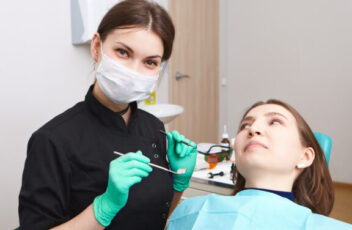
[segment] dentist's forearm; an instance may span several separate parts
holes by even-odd
[[[180,200],[182,196],[183,192],[178,191],[174,190],[174,193],[173,198],[170,205],[170,208],[168,216],[170,217],[172,213],[179,203]]]
[[[101,230],[106,228],[100,224],[96,219],[94,213],[93,207],[93,203],[92,203],[83,211],[78,215],[70,220],[60,225],[50,229],[53,230],[68,230],[75,229],[94,230]]]

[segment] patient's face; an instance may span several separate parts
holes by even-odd
[[[262,175],[264,173],[268,173],[274,175],[294,175],[294,171],[301,155],[305,148],[301,144],[295,118],[288,110],[278,105],[270,104],[266,104],[254,108],[248,113],[241,123],[240,128],[235,140],[236,165],[241,174],[245,177]]]

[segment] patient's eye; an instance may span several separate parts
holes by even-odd
[[[241,130],[249,128],[251,126],[247,123],[243,123],[242,125],[241,123],[240,130]]]
[[[270,125],[280,125],[283,123],[278,119],[273,119],[270,121]]]

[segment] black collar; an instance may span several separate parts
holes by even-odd
[[[119,116],[122,116],[129,110],[130,106],[129,104],[128,104],[125,109],[124,109],[120,111],[114,113],[121,115]]]
[[[93,91],[94,85],[95,84],[91,85],[85,97],[85,103],[88,108],[104,125],[108,126],[112,126],[115,128],[119,129],[121,131],[126,132],[128,131],[128,127],[126,125],[124,120],[121,115],[113,111],[106,107],[97,100],[93,94]],[[129,125],[129,127],[138,116],[138,112],[137,103],[133,102],[128,105],[131,109],[131,115]]]

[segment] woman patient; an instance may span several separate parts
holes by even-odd
[[[234,172],[234,196],[220,196],[215,194],[187,199],[175,210],[169,221],[168,230],[207,229],[227,230],[232,229],[250,230],[257,229],[340,229],[352,229],[352,225],[327,217],[333,208],[334,196],[332,181],[323,152],[312,131],[308,125],[295,109],[287,104],[277,100],[270,100],[266,102],[258,102],[248,109],[241,121],[235,141],[236,166]]]

